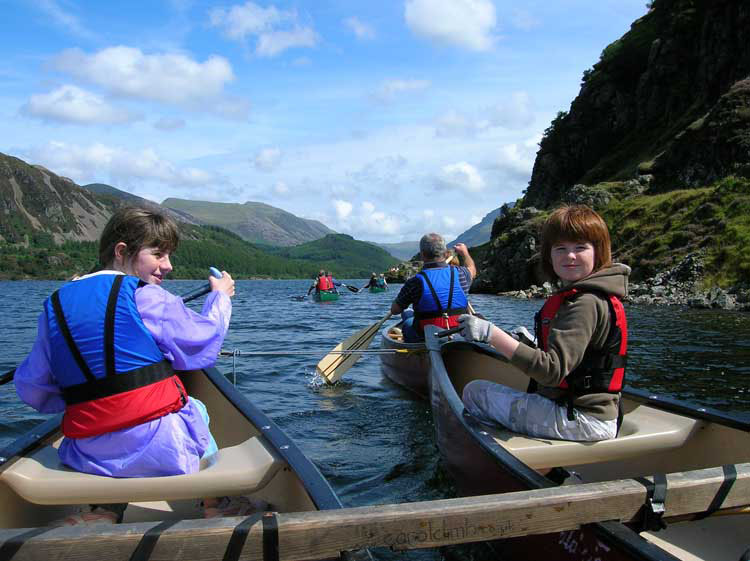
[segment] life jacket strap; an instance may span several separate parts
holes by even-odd
[[[107,397],[146,386],[170,377],[174,375],[174,370],[170,362],[166,360],[129,371],[67,387],[61,389],[63,398],[68,406],[84,402]]]

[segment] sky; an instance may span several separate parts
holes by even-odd
[[[646,13],[646,0],[314,0],[217,2],[185,0],[111,2],[62,0],[0,0],[0,152],[43,166],[80,184],[104,183],[160,203],[168,197],[231,203],[264,202],[363,240],[379,242],[413,241],[434,230],[452,239],[504,203],[516,200],[527,187],[541,135],[559,111],[566,111],[579,91],[582,73],[596,63],[603,49],[627,31],[632,22]]]

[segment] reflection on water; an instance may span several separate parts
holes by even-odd
[[[231,327],[224,349],[309,351],[309,355],[237,357],[238,387],[276,421],[316,463],[347,506],[419,501],[453,496],[452,486],[439,469],[429,406],[381,377],[378,356],[365,356],[333,387],[322,384],[314,375],[316,363],[338,343],[360,329],[379,320],[385,314],[399,287],[384,293],[343,293],[339,301],[324,304],[292,299],[306,292],[310,281],[238,281]],[[746,381],[750,372],[750,314],[704,310],[627,306],[630,336],[629,381],[633,386],[745,415],[750,414],[750,399]],[[0,297],[9,309],[0,316],[0,344],[5,351],[0,360],[0,373],[14,367],[29,351],[35,336],[37,317],[45,297],[61,283],[38,281],[0,282]],[[488,295],[471,295],[474,307],[501,327],[532,326],[534,313],[541,305],[541,300],[523,301]],[[0,386],[0,447],[4,445],[45,418],[17,400],[12,385]],[[416,551],[396,554],[378,551],[378,557],[398,559],[439,559],[438,551]],[[166,287],[179,295],[201,284],[196,281],[171,281]],[[230,374],[232,358],[220,358],[218,367]],[[343,281],[360,287],[365,281]]]

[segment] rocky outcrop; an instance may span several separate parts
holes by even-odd
[[[675,186],[697,187],[730,175],[750,177],[750,78],[735,83],[707,114],[694,121],[683,131],[679,133],[665,151],[656,158],[650,170],[655,178],[654,191],[669,190]]]
[[[607,180],[632,178],[638,173],[654,173],[656,186],[662,191],[683,186],[683,182],[703,184],[732,173],[747,173],[747,141],[750,128],[744,81],[750,74],[750,3],[743,0],[655,0],[649,13],[635,22],[624,36],[607,47],[593,69],[584,73],[581,90],[567,113],[560,113],[547,130],[541,143],[523,205],[546,209],[564,199],[565,193],[578,183],[591,184]],[[695,165],[685,165],[695,154],[700,157]],[[707,152],[701,155],[701,141],[707,142]]]
[[[539,225],[550,209],[562,204],[587,204],[607,219],[612,237],[614,256],[632,266],[632,301],[745,309],[746,284],[750,284],[750,258],[747,253],[750,222],[743,219],[750,208],[750,2],[743,0],[654,0],[648,13],[633,24],[628,32],[603,50],[600,60],[583,75],[581,90],[567,112],[560,112],[544,133],[527,191],[510,216],[495,221],[490,247],[472,290],[483,292],[511,292],[525,298],[547,294],[538,264]],[[684,270],[700,262],[701,272],[686,280]]]
[[[114,205],[110,202],[101,200],[94,194],[78,186],[69,179],[58,176],[42,167],[30,165],[17,158],[0,154],[0,239],[13,244],[28,244],[30,237],[48,236],[50,240],[58,244],[66,240],[83,241],[93,241],[97,239],[110,216]]]
[[[511,208],[505,205],[493,226],[491,246],[489,252],[489,258],[479,265],[479,273],[472,286],[472,290],[478,292],[491,292],[517,290],[536,283],[544,282],[544,276],[538,256],[539,228],[543,213],[535,208]]]

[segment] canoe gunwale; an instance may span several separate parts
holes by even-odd
[[[698,419],[716,423],[735,429],[750,432],[750,419],[746,420],[726,412],[700,405],[694,405],[678,399],[657,395],[649,391],[625,385],[621,393],[634,401],[662,410],[692,417]],[[474,351],[503,361],[508,361],[498,352],[489,346],[465,341],[448,341],[439,348],[470,348]]]
[[[282,457],[299,479],[317,508],[321,510],[337,509],[343,506],[330,485],[310,459],[304,455],[296,443],[287,436],[285,432],[262,411],[236,389],[216,367],[204,368],[205,373],[227,400],[259,429],[262,435],[273,448],[275,453]],[[268,429],[261,429],[267,425]]]
[[[440,398],[447,403],[452,415],[464,429],[466,435],[453,435],[457,438],[468,438],[480,446],[489,456],[496,466],[521,483],[529,489],[539,489],[559,486],[524,463],[494,440],[476,419],[465,413],[465,408],[461,399],[457,394],[449,376],[443,360],[443,353],[452,348],[470,348],[474,351],[506,361],[502,355],[490,347],[466,341],[456,341],[441,343],[436,334],[439,330],[430,326],[426,326],[426,341],[430,356],[431,405],[435,416],[434,394],[439,393]],[[604,540],[614,544],[629,555],[631,559],[641,559],[647,561],[676,561],[677,557],[640,536],[638,532],[617,521],[594,523],[586,526],[594,531],[595,535]],[[669,410],[680,408],[691,410],[689,406],[674,400],[659,398],[648,392],[635,390],[634,399],[643,400],[651,405]],[[709,411],[704,408],[705,419],[730,420],[738,423],[737,419],[717,411]],[[743,427],[749,424],[740,422]],[[628,389],[622,393],[633,391]]]
[[[9,461],[21,456],[25,455],[37,446],[40,442],[49,438],[59,431],[62,420],[62,412],[42,422],[17,438],[0,451],[0,468]]]

